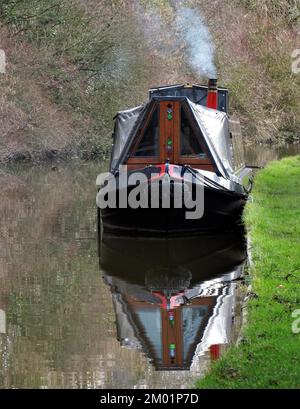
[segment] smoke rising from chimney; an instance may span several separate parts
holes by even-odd
[[[186,57],[187,61],[191,66],[196,75],[199,76],[211,78],[217,78],[217,71],[214,63],[215,55],[215,49],[212,37],[205,23],[203,16],[195,9],[185,7],[181,7],[176,9],[176,21],[178,28],[178,32],[185,44],[186,50]]]
[[[162,13],[158,6],[150,5],[147,7],[141,5],[141,0],[135,0],[134,5],[134,10],[149,47],[158,51],[163,59],[167,60],[171,57],[176,55],[184,59],[185,63],[198,78],[202,77],[209,78],[217,78],[217,72],[214,61],[215,57],[215,49],[213,39],[205,22],[205,18],[201,14],[198,8],[192,8],[178,1],[171,1],[169,10]]]

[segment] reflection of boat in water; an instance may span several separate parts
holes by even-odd
[[[200,237],[181,239],[152,239],[128,238],[104,235],[101,244],[101,266],[106,281],[110,287],[114,303],[119,341],[123,346],[140,349],[150,357],[156,369],[165,370],[189,369],[195,356],[208,351],[212,359],[217,359],[224,344],[229,344],[233,323],[236,283],[231,281],[241,276],[246,253],[241,236],[227,234],[222,236]]]
[[[217,80],[211,79],[208,86],[196,85],[177,85],[151,89],[149,101],[138,107],[118,113],[115,119],[114,138],[110,167],[111,177],[105,188],[105,194],[115,197],[111,204],[101,209],[103,225],[106,230],[113,230],[117,229],[153,233],[162,232],[175,233],[187,231],[221,231],[232,228],[238,223],[251,186],[251,170],[244,165],[243,148],[239,122],[228,117],[228,90],[224,88],[217,88]],[[184,185],[184,192],[189,192],[189,197],[194,197],[200,184],[204,190],[203,216],[190,219],[186,217],[186,212],[193,203],[173,204],[176,191]],[[170,204],[166,206],[161,205],[166,191],[153,194],[159,184],[163,187],[168,185],[170,189]],[[140,197],[138,206],[125,206],[123,201],[136,196]],[[149,205],[157,195],[157,206]],[[96,183],[103,189],[102,177]],[[129,173],[121,171],[125,164]],[[196,196],[196,201],[200,205],[201,199]],[[136,182],[131,183],[130,178]]]

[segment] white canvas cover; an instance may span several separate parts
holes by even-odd
[[[145,109],[145,105],[143,105],[124,111],[119,111],[115,118],[115,125],[113,137],[114,137],[114,142],[112,154],[112,160],[111,167],[114,168],[118,163],[121,155],[124,150],[126,143],[132,134],[135,127],[139,122],[142,115]]]
[[[234,174],[233,163],[230,139],[229,120],[226,113],[216,110],[204,107],[187,100],[187,102],[191,109],[199,127],[211,153],[219,171],[225,178]]]

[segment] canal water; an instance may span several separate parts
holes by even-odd
[[[95,204],[95,177],[106,165],[76,163],[72,166],[61,165],[1,171],[0,234],[0,388],[176,388],[189,387],[209,369],[212,361],[218,359],[230,344],[238,339],[242,322],[242,311],[246,288],[244,272],[246,264],[246,249],[242,235],[232,234],[214,236],[165,239],[153,239],[106,236],[99,242],[97,238],[97,218]],[[259,147],[248,149],[247,164],[263,165],[269,161],[286,155],[299,153],[299,148],[269,149]]]

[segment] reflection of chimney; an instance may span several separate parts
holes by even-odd
[[[211,345],[210,347],[210,351],[211,359],[214,360],[218,360],[220,357],[220,345],[218,344],[214,344],[216,345]]]
[[[217,79],[209,79],[208,86],[207,103],[207,107],[210,108],[214,109],[218,109],[218,98],[217,83]]]

